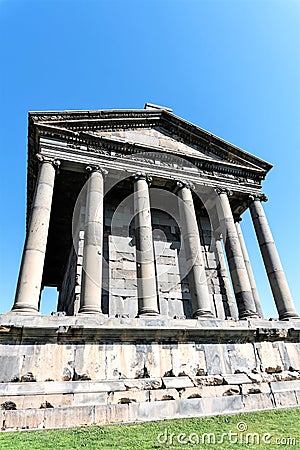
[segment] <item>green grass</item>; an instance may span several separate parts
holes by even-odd
[[[65,450],[92,449],[112,449],[121,450],[152,449],[221,449],[242,449],[246,448],[257,449],[300,449],[299,425],[300,421],[300,409],[284,409],[280,410],[241,414],[232,416],[219,416],[207,418],[178,419],[144,423],[138,424],[83,427],[64,430],[43,430],[43,431],[0,433],[0,449],[19,450],[46,450],[61,449]],[[204,444],[200,443],[204,433],[211,433],[211,444],[207,442],[207,436]],[[250,441],[246,442],[248,432],[256,443]],[[225,442],[221,443],[223,432],[228,434],[223,436]],[[217,443],[212,443],[214,434]],[[229,441],[229,432],[233,441]],[[187,443],[190,438],[193,443]],[[237,438],[240,442],[234,442]],[[247,427],[246,431],[241,430]]]

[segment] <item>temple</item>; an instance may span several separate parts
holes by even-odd
[[[0,401],[3,406],[13,402],[16,408],[2,408],[3,429],[51,427],[206,415],[296,405],[300,402],[299,320],[263,207],[266,197],[262,192],[262,183],[272,165],[175,115],[170,108],[147,103],[142,110],[57,111],[29,113],[27,203],[27,230],[15,298],[11,311],[0,316],[0,337],[2,365],[0,371]],[[279,318],[269,321],[263,311],[240,223],[243,213],[249,209]],[[44,286],[56,287],[58,291],[57,309],[49,316],[40,315],[40,305]],[[72,421],[69,415],[70,407],[73,411]]]

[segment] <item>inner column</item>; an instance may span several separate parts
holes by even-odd
[[[258,317],[247,272],[241,247],[228,197],[228,190],[220,189],[215,190],[219,195],[219,202],[217,202],[217,209],[223,237],[227,259],[230,271],[240,319],[255,317]]]
[[[255,280],[251,265],[251,264],[248,252],[241,227],[239,222],[243,219],[239,217],[238,219],[237,217],[235,224],[240,243],[242,252],[243,254],[244,260],[250,283],[253,297],[255,303],[257,314],[258,312],[259,317],[263,318],[263,313],[261,304],[259,296],[257,289]]]
[[[208,288],[202,251],[198,227],[191,190],[191,186],[189,185],[178,182],[177,185],[179,187],[178,196],[180,200],[179,203],[179,209],[182,233],[186,258],[188,273],[188,277],[192,304],[193,317],[210,318],[215,317],[212,303]]]
[[[134,205],[135,225],[136,247],[137,280],[138,300],[138,316],[150,316],[159,315],[155,271],[154,254],[152,234],[152,228],[150,207],[149,188],[148,184],[152,179],[143,173],[138,173],[134,178]]]
[[[108,173],[98,166],[89,166],[85,169],[90,173],[87,189],[87,194],[85,220],[84,238],[83,259],[82,282],[79,313],[84,314],[102,314],[101,303],[102,279],[103,227],[103,175]]]

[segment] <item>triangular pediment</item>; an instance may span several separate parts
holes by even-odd
[[[131,145],[135,145],[145,147],[151,150],[155,149],[157,151],[172,153],[178,155],[195,158],[199,158],[212,161],[221,161],[221,158],[208,151],[203,150],[199,147],[181,141],[170,135],[167,131],[160,127],[155,128],[129,129],[114,131],[99,130],[97,131],[89,131],[89,134],[122,143],[127,143]]]
[[[196,126],[173,114],[170,110],[152,108],[144,110],[73,111],[30,113],[29,117],[32,128],[38,128],[40,132],[65,138],[86,142],[92,141],[95,146],[112,148],[112,146],[119,147],[121,152],[123,148],[134,147],[134,152],[163,152],[193,160],[216,163],[222,165],[239,167],[259,173],[263,177],[272,168],[270,164],[243,150]]]

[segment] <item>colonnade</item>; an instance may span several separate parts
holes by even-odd
[[[56,172],[59,166],[59,161],[39,156],[40,165],[23,254],[13,311],[17,313],[34,314],[38,312],[53,193]],[[87,189],[83,262],[80,314],[101,314],[103,223],[104,176],[107,172],[98,166],[88,166],[89,178]],[[239,223],[234,219],[229,200],[229,192],[224,189],[216,189],[216,206],[234,292],[240,319],[262,317],[262,311],[249,258]],[[136,257],[138,289],[138,316],[159,315],[152,233],[149,185],[151,178],[142,172],[133,177],[136,244]],[[187,262],[193,317],[211,318],[215,316],[214,309],[209,291],[192,193],[193,185],[180,182],[177,186],[177,191],[182,234]],[[264,197],[249,197],[251,215],[276,305],[280,319],[298,318],[270,229],[261,202]],[[222,251],[218,243],[218,254]]]

